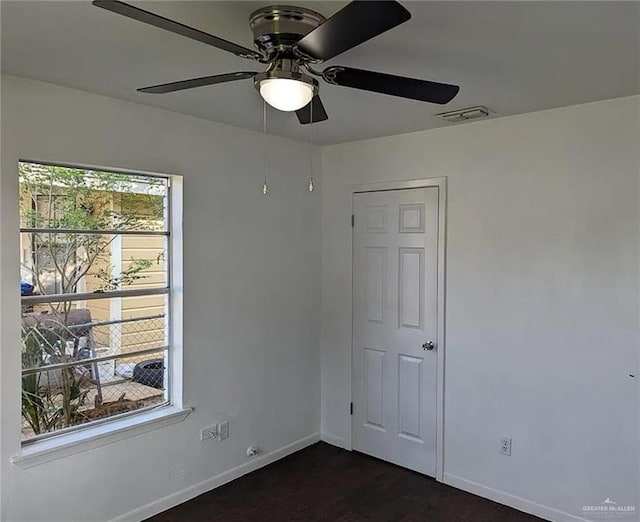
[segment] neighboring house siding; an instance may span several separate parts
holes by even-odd
[[[126,269],[131,264],[131,260],[148,259],[153,261],[153,266],[140,272],[141,278],[131,283],[127,288],[140,288],[166,286],[163,254],[165,250],[165,238],[158,236],[137,237],[133,236],[123,236],[122,241],[122,270]],[[165,342],[165,331],[162,321],[154,321],[159,325],[156,329],[146,328],[140,333],[135,323],[122,325],[123,336],[121,349],[123,353],[148,348],[164,346]],[[122,319],[135,317],[148,316],[166,313],[164,296],[147,296],[122,299]]]
[[[110,312],[110,304],[108,301],[96,300],[94,301],[86,301],[86,308],[90,309],[92,320],[95,321],[107,321],[112,319]],[[103,286],[103,282],[92,275],[88,275],[84,278],[86,292],[94,292],[98,290]],[[92,268],[91,273],[100,270],[109,270],[109,265],[107,261],[101,261],[95,263]]]

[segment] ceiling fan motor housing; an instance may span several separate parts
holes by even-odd
[[[312,89],[314,94],[318,94],[319,82],[310,76],[302,72],[297,59],[285,57],[287,58],[278,58],[272,62],[266,72],[254,75],[254,86],[260,92],[260,85],[263,80],[272,79],[287,79],[294,80],[308,84]]]
[[[285,54],[292,53],[291,49],[294,44],[314,29],[326,21],[324,16],[312,10],[295,6],[268,6],[255,11],[250,15],[249,24],[254,36],[254,42],[258,49],[268,56],[272,56],[278,53]]]

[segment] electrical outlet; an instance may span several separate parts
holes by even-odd
[[[227,439],[229,436],[229,421],[224,421],[218,424],[218,440],[221,441]]]
[[[217,424],[212,426],[203,428],[201,431],[200,436],[200,440],[203,441],[212,439],[214,440],[218,439],[218,428]]]
[[[501,436],[500,443],[500,447],[499,452],[507,456],[511,456],[512,445],[512,441],[511,437],[505,436]]]

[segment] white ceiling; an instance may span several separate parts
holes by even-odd
[[[475,105],[486,105],[497,117],[640,93],[640,2],[484,2],[468,1],[428,2],[404,1],[413,16],[410,21],[334,59],[332,63],[461,85],[460,94],[445,107],[323,84],[320,92],[330,119],[314,126],[314,141],[320,145],[402,133],[450,125],[434,117],[434,113]],[[1,2],[2,73],[28,77],[255,130],[262,128],[262,103],[250,80],[162,95],[137,94],[137,87],[206,75],[243,70],[261,70],[259,64],[97,8],[86,1],[6,1]],[[251,48],[253,44],[247,20],[253,9],[276,2],[234,1],[180,1],[131,2],[131,3]],[[269,132],[301,140],[309,140],[309,126],[300,127],[294,115],[273,110],[269,114]],[[330,16],[347,2],[297,2]]]

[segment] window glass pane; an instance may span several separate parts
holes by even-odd
[[[166,231],[168,221],[166,199],[169,186],[166,178],[128,174],[19,162],[21,227],[68,229],[75,230]]]
[[[24,295],[47,295],[58,294],[114,291],[128,289],[158,288],[168,286],[168,264],[165,258],[168,251],[168,236],[160,235],[129,235],[62,234],[51,232],[21,232],[21,241],[24,247],[21,260],[22,280],[32,286]]]
[[[22,388],[23,440],[51,432],[166,402],[168,398],[166,391],[167,347],[169,343],[166,295],[157,295],[131,298],[98,299],[71,303],[50,303],[34,306],[32,310],[22,309]]]
[[[137,287],[166,286],[168,279],[165,260],[168,241],[168,184],[166,179],[34,164],[21,162],[19,166],[20,185],[21,248],[20,257],[23,294],[39,294],[44,295],[114,290]],[[155,233],[160,235],[131,235],[137,231]]]
[[[168,292],[170,239],[168,227],[169,201],[168,179],[164,178],[41,165],[21,162],[19,166],[20,181],[22,332],[22,441],[28,441],[168,402],[169,310]],[[132,296],[112,294],[119,291],[136,293]]]

